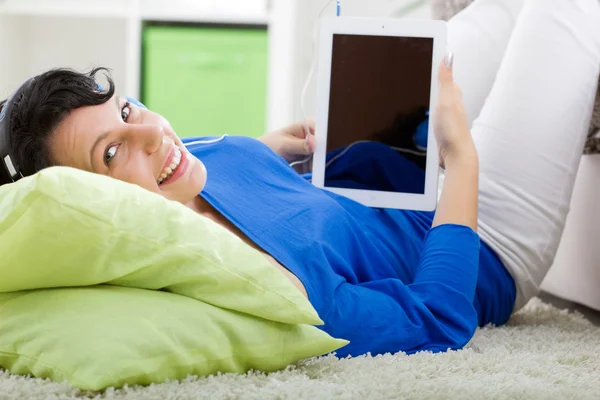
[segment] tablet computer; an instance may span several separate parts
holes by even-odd
[[[340,194],[371,207],[432,211],[436,208],[439,165],[436,142],[433,133],[433,120],[438,91],[437,70],[446,52],[446,23],[441,21],[359,18],[338,17],[323,20],[320,30],[316,111],[316,149],[313,156],[312,181],[314,185]]]

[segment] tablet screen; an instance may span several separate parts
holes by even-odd
[[[327,150],[325,178],[325,187],[346,188],[420,194],[425,193],[425,176],[433,52],[433,38],[426,38],[333,34],[333,40],[327,140]]]

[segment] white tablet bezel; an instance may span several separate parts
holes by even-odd
[[[437,146],[433,132],[433,123],[438,95],[438,83],[437,74],[438,68],[446,52],[446,25],[445,21],[387,19],[373,18],[358,18],[339,17],[323,19],[320,29],[318,64],[316,127],[315,133],[316,149],[313,156],[312,183],[316,186],[350,198],[370,207],[428,211],[435,210],[437,203],[437,193],[439,168],[438,161]],[[417,194],[337,188],[324,186],[327,141],[333,37],[335,34],[344,34],[386,36],[421,37],[433,39],[433,52],[431,78],[430,109],[425,185],[425,194]]]

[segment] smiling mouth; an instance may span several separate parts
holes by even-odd
[[[182,154],[180,149],[176,145],[170,155],[171,158],[168,163],[163,170],[157,180],[158,185],[161,185],[167,182],[173,175],[179,166],[180,166]]]

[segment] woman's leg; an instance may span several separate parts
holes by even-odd
[[[563,231],[573,187],[590,119],[600,71],[600,4],[598,0],[527,0],[512,35],[492,89],[479,117],[474,121],[472,130],[480,161],[480,178],[479,231],[482,238],[493,247],[515,279],[517,286],[517,300],[515,310],[521,308],[534,295],[552,263]]]
[[[477,0],[448,21],[448,49],[454,52],[455,58],[453,72],[455,81],[459,84],[463,93],[463,99],[470,123],[478,116],[491,89],[517,19],[524,4],[525,0]]]
[[[448,50],[454,52],[455,56],[453,71],[454,78],[462,90],[465,107],[470,125],[479,114],[492,87],[517,19],[523,7],[525,0],[476,0],[470,5],[450,19],[448,23]],[[444,182],[445,175],[444,171],[440,171],[438,182],[438,199],[441,194]]]

